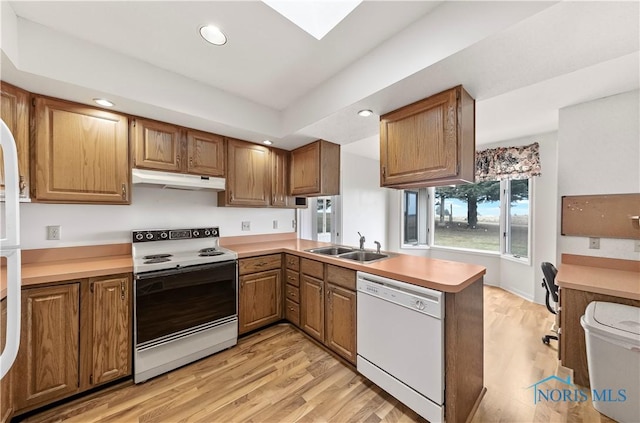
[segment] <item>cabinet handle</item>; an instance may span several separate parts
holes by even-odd
[[[193,159],[191,158],[189,158],[189,167],[193,167]]]
[[[23,175],[19,175],[19,194],[20,196],[24,196],[26,187],[25,178]]]
[[[176,158],[176,162],[178,167],[180,167],[181,161],[180,155],[177,155]]]
[[[383,166],[382,170],[382,174],[383,178],[386,177],[386,166]]]
[[[229,190],[229,197],[232,201],[234,197],[233,195],[233,191],[231,190]]]
[[[293,280],[291,281],[295,280],[295,278],[291,276],[286,277],[290,280]]]
[[[121,281],[121,299],[124,300],[125,300],[125,285],[124,281]]]
[[[127,200],[127,191],[126,184],[124,183],[122,183],[122,190],[121,195],[123,200]]]

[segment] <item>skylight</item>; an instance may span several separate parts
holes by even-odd
[[[323,1],[313,0],[296,1],[286,0],[261,0],[267,5],[308,33],[317,39],[320,40],[336,26],[363,1],[361,0],[327,0]]]

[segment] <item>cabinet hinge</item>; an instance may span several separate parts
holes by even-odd
[[[32,106],[35,107],[36,105],[36,101],[35,97],[32,97]]]
[[[92,386],[93,384],[93,375],[91,374],[89,378],[89,381]]]

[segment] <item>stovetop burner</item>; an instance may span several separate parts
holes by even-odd
[[[224,254],[224,252],[214,250],[212,251],[208,251],[202,252],[199,254],[197,254],[201,257],[207,257],[216,256]]]
[[[144,261],[143,264],[153,264],[166,262],[171,261],[169,258],[163,257],[159,257],[150,259]],[[166,255],[169,256],[171,255]]]
[[[237,253],[219,246],[219,227],[205,227],[203,228],[181,229],[161,229],[133,230],[132,235],[132,250],[134,275],[153,271],[175,269],[223,262],[237,259]]]
[[[143,256],[143,259],[146,260],[151,260],[167,258],[172,257],[172,254],[153,254],[151,255],[147,255]],[[162,260],[165,261],[170,261],[168,260]]]

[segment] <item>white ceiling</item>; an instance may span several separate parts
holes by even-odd
[[[258,142],[269,137],[281,148],[292,149],[318,137],[342,144],[348,152],[377,157],[377,116],[460,83],[477,99],[477,141],[478,145],[557,129],[558,108],[639,88],[639,2],[494,2],[364,1],[322,40],[317,40],[259,1],[138,1],[2,2],[2,79],[33,91],[87,103],[99,95],[114,99],[117,110]],[[199,25],[214,23],[228,35],[229,43],[220,47],[208,45],[198,35]],[[377,114],[366,119],[355,115],[360,108],[370,108]]]

